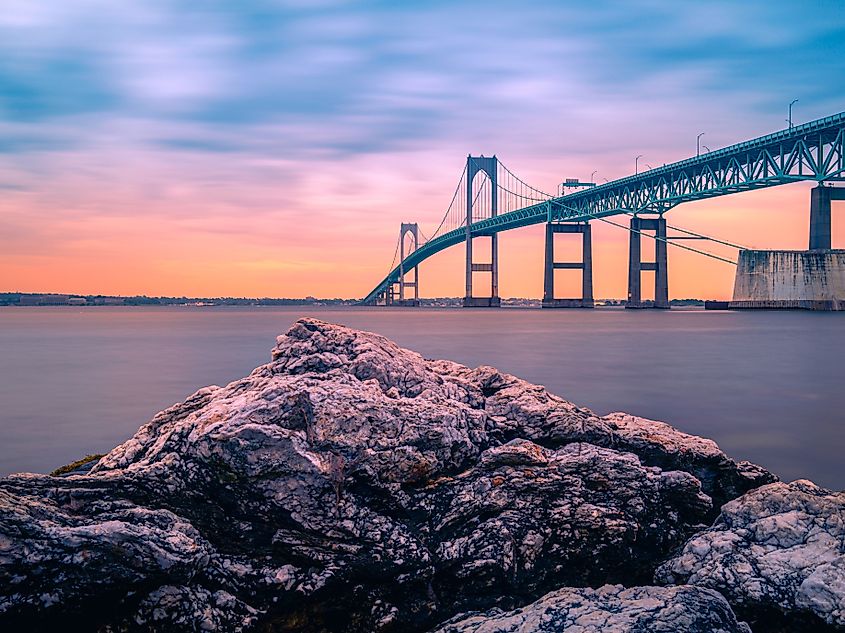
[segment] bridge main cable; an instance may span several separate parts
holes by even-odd
[[[748,250],[748,247],[739,245],[709,236],[684,229],[667,223],[666,226],[674,230],[706,240],[714,242],[740,250]],[[627,212],[628,216],[635,217],[637,215],[631,212]]]
[[[667,238],[661,238],[656,235],[651,235],[633,228],[617,223],[602,217],[596,217],[595,219],[643,236],[649,237],[657,241],[663,242],[667,244],[708,257],[736,266],[737,262],[717,255],[680,244],[678,244]]]

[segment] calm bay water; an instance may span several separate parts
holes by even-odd
[[[548,387],[551,391],[601,414],[619,410],[666,421],[685,431],[715,439],[730,456],[760,463],[788,480],[805,477],[829,487],[845,489],[845,314],[790,312],[629,311],[614,309],[545,311],[526,309],[479,310],[228,307],[122,307],[74,308],[0,308],[0,474],[21,471],[45,472],[92,452],[105,452],[132,435],[152,415],[208,384],[224,384],[268,361],[275,335],[285,331],[296,318],[307,315],[381,333],[429,357],[448,358],[473,366],[485,363]]]

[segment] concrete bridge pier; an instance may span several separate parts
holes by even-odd
[[[809,250],[822,250],[831,249],[831,200],[845,200],[845,188],[839,188],[819,185],[811,190]]]
[[[592,281],[591,228],[590,223],[546,223],[544,279],[544,292],[542,304],[542,308],[594,308]],[[582,289],[581,298],[571,298],[559,299],[555,298],[554,285],[554,273],[555,269],[574,269],[582,271]],[[554,238],[557,233],[582,234],[582,253],[581,262],[556,262],[554,255]]]
[[[396,282],[392,282],[386,287],[382,296],[383,300],[383,305],[388,306],[393,305],[397,294],[396,286]]]
[[[629,267],[628,296],[626,308],[635,309],[644,308],[641,296],[641,271],[655,271],[655,279],[654,308],[663,309],[669,309],[667,262],[666,222],[662,216],[655,218],[642,218],[635,216],[631,219],[630,228]],[[641,239],[644,231],[655,231],[655,262],[642,262],[641,255]]]
[[[463,301],[463,307],[500,307],[500,300],[498,290],[498,243],[497,234],[489,236],[491,240],[491,263],[476,263],[472,261],[472,237],[467,237],[466,274],[466,294]],[[479,297],[473,296],[473,276],[474,272],[489,272],[491,281],[490,297]]]

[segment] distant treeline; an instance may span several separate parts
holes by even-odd
[[[305,305],[324,306],[334,306],[355,305],[360,300],[356,299],[306,297],[302,298],[193,297],[162,297],[136,296],[84,295],[48,293],[0,293],[0,306],[40,306],[59,305],[82,306],[102,306],[184,305],[207,306],[223,305],[240,306],[301,306]],[[462,305],[462,298],[458,297],[421,298],[420,305],[430,307],[454,307]],[[502,298],[502,305],[512,307],[536,307],[540,305],[540,299],[528,298]],[[704,301],[700,299],[671,299],[670,304],[674,306],[688,306],[703,305]],[[617,306],[624,306],[626,301],[617,299],[598,299],[596,305]],[[644,305],[649,305],[650,301],[643,301]]]
[[[258,298],[236,297],[168,297],[130,296],[89,295],[43,293],[0,293],[0,305],[25,305],[32,306],[63,305],[90,306],[105,305],[237,305],[243,306],[262,305],[274,306],[285,305],[350,305],[356,303],[357,299],[329,298],[323,299],[313,297],[299,298]]]

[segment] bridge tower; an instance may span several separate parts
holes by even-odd
[[[635,215],[631,220],[630,226],[628,295],[626,308],[637,309],[644,307],[641,296],[641,271],[654,271],[655,278],[654,308],[663,309],[669,309],[667,263],[667,240],[666,221],[661,214],[656,218],[642,218]],[[655,262],[642,262],[641,253],[641,238],[645,231],[653,231],[655,235]]]
[[[393,300],[393,305],[410,306],[419,306],[419,275],[418,266],[413,266],[413,281],[406,281],[405,276],[411,271],[404,268],[404,262],[406,257],[405,246],[405,239],[406,235],[410,234],[413,241],[413,248],[407,254],[409,255],[419,248],[419,229],[417,223],[402,223],[400,231],[400,268],[398,284],[399,284],[399,296],[398,300]],[[406,298],[406,288],[413,287],[413,298]]]
[[[544,280],[544,292],[542,304],[542,308],[594,308],[592,280],[591,227],[588,222],[580,223],[556,223],[548,222],[546,228]],[[554,289],[554,273],[555,269],[577,269],[582,271],[582,298],[556,299]],[[554,255],[554,238],[556,233],[573,233],[582,235],[582,255],[581,262],[556,262]]]
[[[476,175],[480,172],[484,172],[489,178],[491,182],[491,197],[490,204],[491,216],[495,217],[498,211],[497,196],[498,187],[497,182],[498,160],[495,155],[491,157],[474,157],[470,155],[467,157],[466,180],[466,291],[462,307],[499,307],[500,301],[498,290],[498,238],[496,233],[490,234],[491,246],[491,263],[473,263],[473,237],[471,233],[471,226],[473,222],[473,182]],[[489,297],[473,297],[473,272],[489,272],[491,276],[491,289]]]

